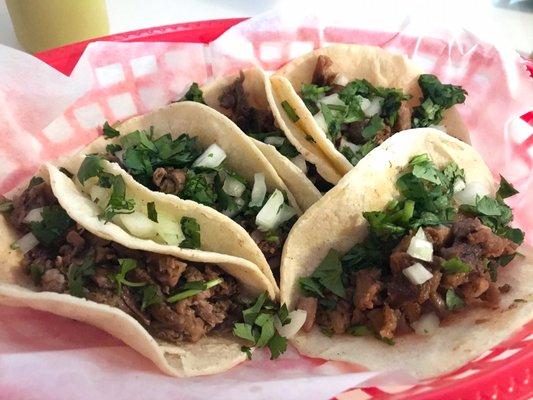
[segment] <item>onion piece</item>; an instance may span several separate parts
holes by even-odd
[[[433,335],[438,328],[440,323],[438,316],[434,312],[430,312],[432,313],[425,314],[417,321],[412,324],[416,334],[425,336],[429,336]]]
[[[318,113],[313,116],[313,117],[319,128],[325,132],[328,130],[326,122],[323,114],[322,111],[319,111]]]
[[[43,211],[43,207],[40,207],[30,210],[23,220],[24,223],[39,222],[43,220],[42,211]]]
[[[196,167],[212,168],[212,169],[216,168],[225,160],[227,156],[224,150],[219,146],[215,143],[213,143],[196,159],[192,165],[193,168]]]
[[[446,127],[442,125],[431,125],[427,127],[430,128],[437,129],[443,132],[447,132]]]
[[[456,193],[457,193],[465,189],[466,188],[466,184],[464,180],[462,179],[456,179],[453,186],[453,192]]]
[[[281,207],[284,203],[284,196],[280,190],[276,189],[270,196],[265,204],[259,212],[256,217],[256,224],[260,231],[267,231],[273,229],[277,224]]]
[[[344,74],[338,73],[333,82],[334,84],[342,86],[346,86],[349,82],[349,80]]]
[[[361,108],[364,113],[366,117],[372,117],[373,115],[381,113],[381,104],[382,98],[380,97],[374,97],[372,100],[364,99],[367,102],[363,101],[361,103]]]
[[[340,149],[344,148],[342,147],[347,147],[355,153],[358,151],[361,146],[355,144],[347,140],[342,136],[340,142],[339,150]]]
[[[416,263],[405,269],[402,272],[410,282],[416,285],[420,285],[427,281],[433,277],[432,273],[427,270],[421,263]]]
[[[411,240],[407,252],[410,255],[414,258],[425,261],[432,261],[433,255],[433,247],[432,243],[428,241],[422,228],[419,228],[415,236]]]
[[[246,187],[244,184],[234,177],[228,176],[224,181],[222,188],[223,191],[230,196],[235,197],[240,197],[243,193],[245,191]]]
[[[251,198],[249,205],[253,207],[257,207],[262,205],[266,194],[267,188],[266,189],[265,177],[263,173],[254,173],[254,184],[252,189]]]
[[[295,310],[288,313],[288,318],[290,318],[290,322],[288,324],[282,325],[277,315],[274,320],[274,325],[278,333],[285,338],[289,339],[295,336],[304,324],[306,320],[307,315],[307,311],[303,310]]]
[[[114,220],[118,222],[121,225],[130,233],[134,236],[144,239],[152,238],[156,235],[156,231],[157,223],[151,220],[145,215],[137,210],[132,213],[128,214],[119,214],[114,217]]]
[[[476,205],[476,199],[479,195],[480,198],[486,195],[489,195],[490,193],[489,189],[482,183],[477,181],[466,183],[466,187],[462,190],[454,194],[454,198],[459,205],[465,204],[470,205]]]
[[[181,228],[181,225],[173,220],[172,218],[167,215],[160,213],[158,215],[158,222],[156,225],[156,232],[167,244],[172,245],[179,245],[185,238]]]
[[[267,137],[264,139],[264,143],[275,146],[276,148],[284,144],[285,138],[278,136],[269,136],[271,137]]]
[[[305,159],[303,155],[299,154],[299,155],[291,159],[291,162],[297,166],[304,174],[307,174],[307,164]]]
[[[38,240],[32,232],[26,234],[16,241],[12,247],[15,248],[15,247],[19,249],[23,255],[24,254],[25,254],[31,250],[39,244]]]
[[[109,195],[109,190],[98,185],[93,185],[90,190],[89,194],[93,202],[94,202],[100,206],[104,207],[106,206],[109,200],[110,194]]]
[[[345,106],[346,104],[340,99],[338,94],[336,93],[329,95],[324,97],[319,100],[320,103],[327,105],[338,105]]]

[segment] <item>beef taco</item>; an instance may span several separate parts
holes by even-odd
[[[507,338],[532,317],[532,252],[524,248],[517,249],[524,239],[524,232],[510,226],[513,214],[503,200],[517,192],[503,177],[498,190],[494,189],[492,175],[480,156],[472,147],[438,130],[424,128],[404,131],[393,136],[371,152],[296,223],[286,242],[282,263],[281,300],[291,309],[306,310],[306,320],[293,343],[302,354],[313,357],[352,362],[370,369],[390,369],[405,368],[417,377],[424,378],[452,371]]]
[[[307,147],[314,154],[325,154],[331,166],[342,176],[373,148],[398,131],[414,128],[436,126],[469,143],[468,131],[453,106],[465,101],[466,92],[461,87],[441,83],[436,76],[425,74],[413,63],[404,56],[390,53],[378,47],[342,44],[316,50],[289,62],[271,77],[272,93],[276,107],[276,114],[287,136],[296,148]]]
[[[127,211],[123,208],[114,208],[114,217],[100,207],[105,192],[98,190],[98,197],[92,200],[75,186],[75,182],[51,165],[42,177],[35,177],[25,189],[10,201],[4,199],[1,204],[3,214],[0,219],[2,266],[0,270],[0,303],[15,306],[24,306],[87,322],[117,337],[152,361],[165,373],[179,377],[211,374],[224,371],[246,359],[254,345],[270,347],[273,358],[283,351],[285,342],[273,329],[259,342],[244,333],[257,331],[256,318],[273,319],[279,307],[273,302],[276,290],[255,264],[242,258],[188,247],[199,247],[190,244],[201,239],[196,235],[188,236],[185,228],[178,234],[179,228],[161,229],[157,226],[144,230],[162,233],[160,237],[130,235],[122,225],[130,226],[116,217]],[[148,198],[141,195],[133,199],[123,198],[123,204],[133,202],[134,213],[139,212],[148,205],[148,214],[161,225],[171,205],[164,197],[153,194],[152,202],[144,203]],[[117,197],[119,174],[114,175],[107,169],[107,178],[91,177],[87,180],[108,179],[112,181],[112,196]],[[172,234],[183,235],[190,246],[168,240]],[[136,224],[148,226],[137,215]],[[180,210],[184,218],[188,211]]]
[[[237,75],[229,76],[218,79],[200,89],[197,84],[192,84],[183,99],[196,101],[206,104],[227,116],[244,132],[251,137],[256,146],[270,162],[293,195],[302,210],[306,210],[321,197],[321,193],[331,189],[331,184],[323,179],[318,173],[314,164],[307,162],[304,156],[298,152],[277,125],[269,103],[272,100],[270,82],[264,71],[258,68],[251,68],[242,71]]]
[[[223,242],[229,235],[235,236],[228,243],[237,244],[238,249],[229,244],[223,253],[246,258],[256,264],[275,286],[274,275],[279,276],[279,266],[283,244],[290,228],[301,212],[292,194],[267,160],[248,137],[234,124],[217,111],[202,104],[187,101],[176,103],[148,114],[130,119],[115,127],[104,126],[104,135],[85,150],[86,155],[91,153],[116,163],[135,180],[132,184],[166,194],[166,199],[173,198],[178,208],[186,205],[203,210],[210,207],[209,221],[217,232],[211,232],[218,237],[217,243]],[[71,171],[77,174],[82,157],[77,157]]]

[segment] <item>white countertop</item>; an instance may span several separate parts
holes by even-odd
[[[533,13],[514,11],[493,6],[490,0],[476,0],[463,1],[447,0],[441,1],[403,0],[399,2],[388,0],[358,1],[354,0],[346,1],[326,0],[330,3],[338,4],[339,10],[343,12],[356,12],[363,7],[368,7],[379,12],[394,12],[412,9],[419,13],[422,11],[437,24],[443,24],[450,19],[460,20],[464,27],[494,42],[502,42],[526,54],[533,52]],[[191,21],[226,18],[254,16],[271,9],[285,0],[149,0],[107,0],[111,34],[155,26]],[[16,39],[5,2],[0,0],[0,43],[17,48],[21,48]],[[302,3],[302,10],[313,10],[314,0],[292,0],[293,3],[298,1]]]

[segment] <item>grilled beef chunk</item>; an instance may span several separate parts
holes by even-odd
[[[336,78],[337,74],[334,70],[333,61],[329,57],[324,55],[320,55],[317,59],[314,70],[312,79],[312,83],[321,86],[331,86]]]
[[[406,252],[413,237],[412,233],[404,236],[392,250],[390,254],[388,265],[372,267],[348,272],[349,284],[345,298],[339,298],[326,289],[324,302],[317,302],[317,298],[301,297],[297,307],[308,311],[308,318],[304,326],[304,331],[310,331],[315,320],[310,310],[316,309],[316,322],[326,331],[337,333],[345,333],[350,326],[365,325],[382,338],[391,339],[395,336],[412,332],[412,324],[419,320],[424,313],[433,312],[441,319],[445,319],[450,313],[445,301],[447,291],[452,290],[463,300],[466,306],[477,303],[490,307],[497,307],[502,293],[510,290],[509,285],[504,285],[499,288],[491,279],[484,260],[492,260],[503,255],[514,254],[517,244],[495,234],[477,218],[468,218],[460,213],[452,226],[435,226],[423,228],[427,238],[433,245],[433,261],[426,262],[415,259]],[[419,285],[414,284],[406,278],[402,271],[416,262],[421,262],[432,274],[432,278]],[[443,262],[456,256],[471,267],[469,272],[451,272],[442,267]]]
[[[172,256],[156,254],[127,248],[117,243],[102,239],[76,225],[70,229],[51,246],[38,245],[25,254],[22,263],[41,290],[82,296],[90,300],[118,308],[136,319],[155,337],[171,342],[184,341],[196,342],[211,331],[230,330],[243,306],[237,301],[238,289],[236,280],[214,265],[184,262]],[[29,188],[13,201],[14,208],[10,216],[14,226],[22,231],[27,229],[23,221],[29,211],[38,207],[58,204],[48,184],[40,183]],[[182,291],[180,287],[186,282],[205,282],[220,278],[224,279],[221,283],[190,297],[170,304],[164,299]],[[122,280],[118,279],[121,269],[118,259],[133,259],[137,266],[126,273]],[[148,288],[154,289],[157,300],[146,303],[144,291]],[[163,170],[168,176],[169,171]]]
[[[155,186],[161,191],[165,193],[171,194],[178,195],[183,191],[187,177],[186,170],[178,169],[170,167],[159,167],[154,171],[153,175],[152,180]]]

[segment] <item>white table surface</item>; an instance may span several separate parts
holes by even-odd
[[[463,26],[493,42],[502,42],[526,54],[533,53],[533,13],[514,11],[493,6],[491,0],[404,0],[400,1],[392,0],[350,0],[346,1],[326,0],[330,4],[337,4],[340,12],[356,12],[362,8],[369,8],[378,12],[396,12],[411,9],[419,13],[423,12],[437,24],[445,25],[447,20],[460,20]],[[198,20],[254,16],[271,9],[285,0],[116,0],[107,0],[111,34],[148,27]],[[6,6],[5,0],[0,0],[0,43],[20,49],[21,48],[16,39]],[[315,0],[290,0],[302,3],[302,10],[313,10]]]

